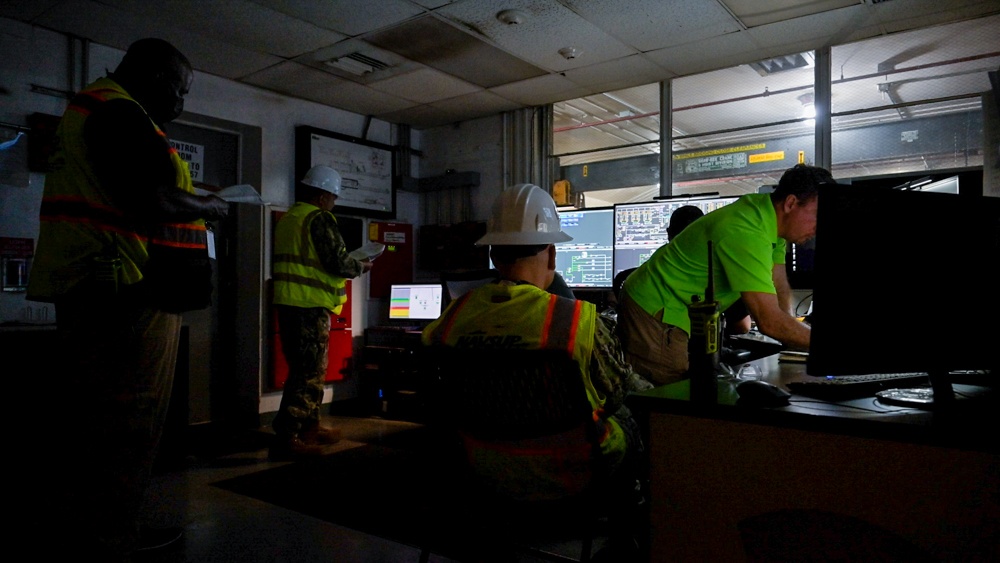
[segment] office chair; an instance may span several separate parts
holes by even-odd
[[[629,275],[638,268],[629,268],[618,273],[615,277],[613,281],[613,293],[616,299],[620,302],[620,295],[622,287],[625,281]]]
[[[606,507],[593,484],[601,477],[596,462],[599,451],[592,413],[578,365],[561,350],[462,350],[450,348],[433,348],[437,377],[436,423],[450,431],[455,440],[456,460],[464,470],[470,518],[477,528],[467,546],[475,557],[505,550],[526,553],[552,561],[589,561],[594,540],[598,534]],[[513,479],[506,468],[523,468],[525,451],[558,448],[564,463],[558,486],[545,480]],[[574,559],[550,549],[553,541],[564,543],[568,539],[581,542],[580,558]],[[424,548],[420,561],[426,561],[434,545]]]

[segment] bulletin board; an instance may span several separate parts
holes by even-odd
[[[336,203],[336,210],[340,213],[380,219],[394,219],[396,215],[396,196],[398,181],[395,169],[394,147],[308,126],[297,126],[295,132],[296,178],[300,180],[313,165],[328,165],[342,176],[342,189]]]

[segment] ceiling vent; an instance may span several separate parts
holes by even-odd
[[[363,76],[371,73],[389,68],[389,64],[367,56],[357,52],[331,59],[323,62],[327,66],[347,72],[356,76]]]
[[[794,54],[751,63],[748,65],[755,70],[762,76],[767,76],[779,72],[808,67],[811,66],[811,56],[808,60],[803,54]]]

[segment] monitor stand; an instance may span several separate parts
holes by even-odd
[[[955,394],[947,370],[936,370],[929,372],[931,387],[898,389],[887,389],[875,393],[878,399],[887,403],[920,408],[938,408],[947,406],[955,402]]]

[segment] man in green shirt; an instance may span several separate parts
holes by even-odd
[[[703,301],[708,283],[708,242],[712,241],[715,297],[723,312],[741,298],[761,332],[793,349],[808,350],[811,330],[792,315],[791,291],[785,271],[784,258],[786,242],[803,244],[815,236],[818,185],[837,183],[826,169],[800,164],[786,171],[772,194],[750,194],[695,221],[668,244],[657,250],[650,259],[629,276],[623,287],[618,332],[628,360],[635,370],[658,385],[680,380],[688,369],[689,306],[694,296]]]

